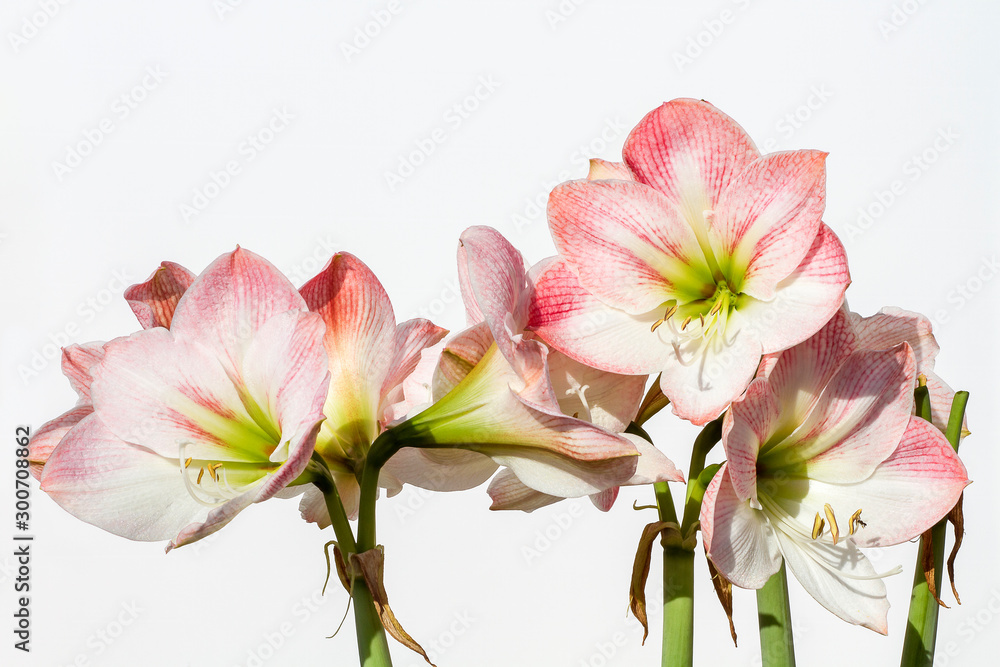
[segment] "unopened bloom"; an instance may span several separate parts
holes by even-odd
[[[41,488],[66,510],[81,519],[116,534],[136,540],[173,539],[167,549],[194,541],[221,528],[249,504],[270,498],[298,478],[308,464],[320,424],[329,380],[321,317],[308,311],[306,303],[287,279],[261,257],[239,248],[215,261],[185,289],[175,307],[154,294],[136,297],[150,308],[136,311],[146,330],[104,344],[98,360],[86,367],[92,413],[82,418],[49,453],[41,475]]]
[[[887,603],[884,582],[858,547],[881,547],[901,543],[922,534],[952,508],[968,481],[966,470],[941,432],[924,420],[911,416],[916,367],[913,349],[905,342],[888,349],[863,349],[846,312],[841,310],[817,335],[773,358],[767,373],[751,382],[743,399],[733,404],[723,423],[723,443],[728,459],[707,488],[700,515],[706,551],[722,575],[740,587],[759,589],[786,562],[790,571],[816,600],[843,620],[886,634]]]
[[[551,192],[548,209],[549,224],[560,258],[535,275],[536,297],[528,324],[546,342],[581,363],[624,375],[661,372],[661,386],[676,414],[700,426],[714,418],[748,386],[762,355],[788,348],[815,333],[839,307],[849,279],[843,246],[821,219],[825,204],[825,152],[803,150],[760,155],[742,128],[707,102],[682,99],[667,103],[647,115],[631,133],[623,149],[624,164],[593,162],[591,179],[563,183]]]

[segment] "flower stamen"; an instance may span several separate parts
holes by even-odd
[[[851,517],[849,523],[849,534],[852,535],[856,532],[858,526],[864,527],[868,526],[861,518],[862,509],[858,509]]]
[[[821,535],[825,526],[825,521],[820,515],[818,511],[815,516],[814,522],[811,534],[812,539],[814,540],[818,539]]]
[[[830,525],[831,537],[834,545],[837,544],[839,537],[839,528],[831,505],[828,503],[824,505],[824,513]]]

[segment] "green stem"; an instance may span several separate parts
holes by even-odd
[[[380,619],[375,608],[372,596],[362,577],[358,577],[353,580],[351,595],[353,599],[355,615],[356,630],[360,663],[361,667],[391,667],[392,663],[385,632]]]
[[[391,667],[392,663],[388,647],[385,631],[374,605],[373,598],[363,578],[357,577],[352,581],[351,594],[354,608],[359,657],[361,667]],[[320,462],[328,474],[316,480],[315,484],[323,492],[327,508],[339,547],[345,559],[349,560],[351,555],[359,552],[347,515],[335,484],[324,463]]]
[[[795,662],[793,636],[785,566],[783,562],[778,572],[774,574],[756,594],[760,634],[762,667],[794,667]]]
[[[662,667],[688,667],[693,664],[694,544],[664,544],[663,559],[663,624]],[[721,417],[705,427],[695,441],[689,470],[688,483],[683,522],[679,523],[675,506],[667,483],[655,483],[654,488],[660,521],[679,525],[681,537],[686,543],[688,534],[693,535],[694,526],[698,519],[701,499],[693,494],[694,486],[705,465],[706,456],[720,439],[722,419]],[[635,423],[626,430],[651,442],[647,433]]]
[[[921,537],[913,581],[907,625],[900,663],[901,667],[929,667],[933,665],[938,621],[939,604],[931,593],[923,570],[922,555],[926,546],[925,539]],[[953,401],[945,434],[949,442],[957,453],[965,411],[969,396],[968,391],[957,392]],[[935,589],[940,592],[943,580],[944,556],[947,522],[946,518],[938,522],[931,530]],[[918,416],[930,421],[931,416],[929,395],[925,387],[917,387],[915,398]]]

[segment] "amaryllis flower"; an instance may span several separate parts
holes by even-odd
[[[438,342],[448,332],[425,319],[416,318],[397,325],[389,297],[373,272],[355,256],[342,251],[336,254],[319,274],[305,284],[300,291],[310,309],[321,316],[326,325],[323,343],[329,357],[331,379],[323,410],[326,418],[317,437],[315,449],[329,467],[348,516],[353,518],[357,515],[360,496],[359,478],[369,447],[399,412],[398,404],[404,403],[403,382],[414,371],[423,349]],[[331,523],[323,496],[316,487],[309,485],[300,505],[303,517],[324,527]],[[382,485],[398,492],[400,482],[387,474],[380,479]]]
[[[82,344],[70,344],[62,350],[62,370],[79,396],[76,406],[60,416],[44,424],[32,437],[29,449],[30,470],[36,479],[40,479],[42,469],[52,450],[72,428],[93,411],[90,394],[91,370],[104,356],[104,342],[93,342]],[[178,264],[164,261],[144,283],[134,285],[125,291],[124,296],[144,329],[158,326],[169,328],[176,305],[183,293],[194,280],[194,274]]]
[[[93,412],[74,425],[49,454],[41,475],[41,488],[72,515],[106,530],[138,541],[173,538],[167,550],[217,531],[249,504],[266,500],[297,479],[310,461],[329,383],[328,362],[322,343],[324,324],[285,277],[259,256],[239,248],[213,262],[183,293],[173,310],[172,299],[156,294],[135,294],[140,322],[151,328],[104,344],[100,359],[86,367]]]
[[[913,349],[905,342],[887,350],[862,349],[846,312],[840,311],[817,335],[777,356],[766,377],[758,377],[749,385],[744,399],[733,404],[723,423],[723,442],[727,459],[706,490],[700,517],[706,551],[722,575],[738,586],[757,589],[778,571],[783,558],[791,572],[817,601],[842,619],[885,634],[888,604],[882,577],[858,548],[891,546],[917,537],[951,510],[968,481],[965,468],[941,432],[922,419],[911,416],[916,367]]]
[[[451,427],[462,421],[465,432],[451,436],[464,441],[463,450],[403,449],[386,466],[398,475],[407,474],[420,460],[435,465],[434,474],[412,481],[429,488],[453,490],[478,485],[495,471],[498,463],[508,466],[490,487],[495,509],[533,509],[569,496],[590,494],[599,508],[608,509],[616,496],[618,484],[682,479],[680,472],[659,451],[613,435],[629,424],[641,399],[645,377],[618,375],[588,368],[526,337],[524,331],[530,298],[530,287],[523,258],[503,236],[490,227],[471,227],[462,234],[459,250],[459,279],[471,327],[443,347],[427,387],[436,403],[417,423],[449,410],[468,410],[470,401],[483,404],[468,415],[450,417]],[[433,437],[440,445],[449,429],[439,428]],[[645,452],[638,463],[629,460],[637,450]],[[492,422],[505,430],[490,432]]]
[[[603,370],[625,374],[661,373],[661,389],[670,399],[676,414],[699,425],[709,422],[745,390],[763,354],[785,349],[813,335],[838,310],[849,279],[844,248],[821,219],[825,204],[825,152],[806,150],[760,155],[749,137],[734,121],[706,102],[682,99],[667,103],[647,115],[630,134],[623,149],[624,164],[592,162],[591,178],[558,185],[549,196],[549,227],[562,260],[552,262],[535,277],[536,297],[528,323],[544,341],[578,361]]]
[[[932,331],[932,322],[924,315],[894,307],[885,307],[874,315],[865,318],[851,311],[850,316],[860,349],[887,349],[906,341],[914,351],[917,373],[924,377],[929,394],[933,424],[943,431],[947,425],[955,392],[934,370],[936,357],[940,349]]]

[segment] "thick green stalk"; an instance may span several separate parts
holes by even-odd
[[[361,667],[391,667],[392,663],[387,642],[385,631],[375,608],[372,596],[362,577],[356,577],[352,585],[352,593],[355,615],[356,630],[360,663]]]
[[[352,581],[351,594],[354,608],[359,657],[361,667],[391,667],[392,664],[384,628],[376,611],[371,593],[362,577],[357,577]],[[318,480],[317,485],[323,493],[333,529],[337,538],[338,545],[344,558],[349,561],[351,555],[359,552],[351,527],[335,484],[329,477]]]
[[[695,441],[689,470],[688,485],[683,522],[679,523],[675,506],[667,483],[655,483],[654,488],[660,521],[677,525],[681,536],[664,544],[663,559],[663,624],[662,667],[690,667],[693,663],[694,541],[684,539],[693,533],[700,511],[700,498],[693,497],[692,489],[704,467],[707,454],[721,437],[721,418],[706,426]],[[632,423],[627,431],[651,441],[647,433],[640,427]]]
[[[924,572],[922,556],[927,545],[921,537],[913,581],[907,625],[900,663],[901,667],[931,667],[934,661],[939,605],[929,589]],[[940,593],[943,580],[944,559],[947,519],[942,519],[931,529],[935,589]],[[968,391],[957,392],[953,401],[945,436],[954,449],[958,450],[965,410],[969,396]],[[918,387],[915,396],[918,416],[930,421],[931,416],[929,396],[926,387]]]
[[[778,572],[773,575],[757,593],[757,601],[762,663],[762,667],[794,667],[795,662],[793,636],[785,566],[783,562]]]

